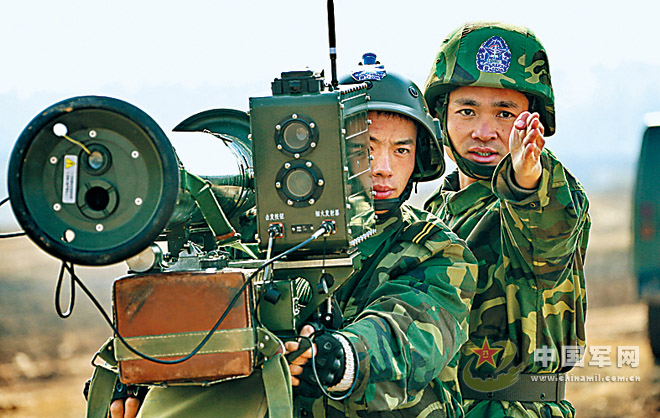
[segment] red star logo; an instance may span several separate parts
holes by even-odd
[[[482,347],[477,349],[473,348],[471,349],[474,353],[478,355],[479,357],[476,367],[478,367],[484,363],[487,363],[494,367],[496,367],[495,361],[493,356],[502,350],[502,348],[497,348],[495,349],[490,347],[487,338],[485,338],[484,342]]]

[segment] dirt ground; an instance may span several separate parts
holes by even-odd
[[[62,321],[53,310],[53,297],[59,266],[57,261],[43,253],[25,238],[0,240],[0,392],[0,415],[14,418],[67,417],[83,417],[85,405],[81,392],[83,383],[92,373],[90,359],[109,333],[100,316],[81,292],[77,296],[75,309],[71,318]],[[590,195],[593,226],[586,264],[588,301],[587,341],[592,350],[612,350],[606,357],[612,364],[598,366],[598,354],[587,351],[584,367],[577,367],[570,373],[571,379],[592,381],[572,381],[567,384],[567,397],[576,407],[578,417],[611,418],[660,417],[660,367],[654,363],[646,335],[646,306],[636,300],[634,279],[630,270],[630,197],[620,195]],[[79,274],[108,310],[112,279],[125,273],[122,264],[103,268],[79,270]],[[617,368],[617,351],[620,347],[638,349],[638,365],[624,364]],[[67,300],[60,302],[65,309]]]

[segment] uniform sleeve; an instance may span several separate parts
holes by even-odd
[[[452,358],[467,339],[467,318],[476,285],[477,266],[475,258],[462,241],[455,237],[451,239],[444,233],[433,235],[422,243],[400,242],[379,264],[374,274],[378,275],[379,285],[371,296],[367,307],[353,323],[341,330],[354,344],[358,357],[358,379],[355,390],[349,399],[357,408],[372,411],[384,411],[394,409],[414,400]]]
[[[582,187],[548,150],[544,150],[541,156],[543,171],[539,186],[535,191],[527,192],[519,188],[512,179],[512,171],[511,157],[507,156],[498,167],[493,180],[493,191],[501,201],[502,242],[504,255],[510,258],[511,265],[522,269],[524,273],[532,273],[535,278],[552,282],[557,281],[571,264],[582,243],[587,241],[584,233],[588,234],[589,224],[587,197]]]

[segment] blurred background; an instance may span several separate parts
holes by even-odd
[[[618,346],[639,346],[640,360],[638,368],[582,368],[574,374],[639,376],[639,382],[571,383],[566,392],[582,417],[660,417],[660,374],[652,359],[646,337],[646,306],[638,301],[630,262],[632,189],[646,113],[660,111],[660,30],[657,22],[658,4],[637,0],[607,4],[598,1],[510,2],[481,1],[462,2],[335,0],[339,75],[354,69],[363,52],[374,52],[387,69],[407,75],[422,87],[441,42],[450,31],[468,20],[502,21],[529,26],[543,42],[549,55],[557,112],[557,132],[546,144],[582,182],[590,196],[593,225],[586,266],[589,298],[588,343],[612,348],[613,360]],[[6,169],[13,144],[30,120],[53,103],[77,95],[105,95],[128,101],[145,111],[167,132],[186,117],[206,109],[223,108],[248,109],[248,97],[270,95],[270,82],[283,71],[306,69],[329,72],[326,2],[321,0],[245,1],[64,1],[3,2],[0,8],[0,55],[0,200],[7,196]],[[60,264],[23,237],[0,240],[0,416],[27,417],[83,417],[82,383],[91,375],[90,357],[110,333],[89,301],[80,293],[71,319],[61,320],[54,311],[53,295]],[[109,310],[111,281],[127,271],[123,264],[106,267],[79,269],[79,275]],[[18,230],[8,203],[0,208],[0,233]],[[439,181],[421,186],[412,203],[421,204]],[[195,173],[195,155],[183,162]]]

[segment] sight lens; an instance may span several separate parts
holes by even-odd
[[[310,172],[301,168],[293,170],[287,175],[285,182],[286,190],[291,197],[298,200],[303,200],[312,194],[314,187],[314,178]]]
[[[309,127],[304,123],[300,121],[293,121],[286,125],[283,131],[282,138],[287,148],[292,152],[299,152],[308,148],[311,141],[311,133]]]

